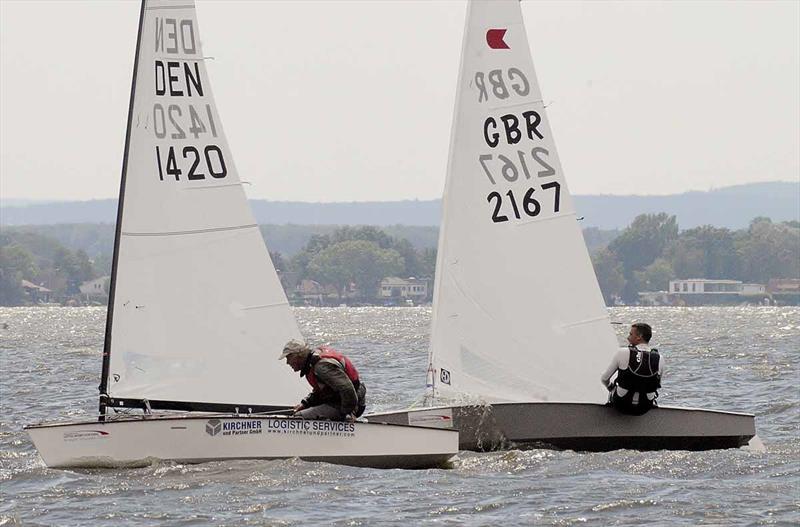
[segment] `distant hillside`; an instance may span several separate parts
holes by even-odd
[[[0,209],[0,225],[40,225],[78,223],[116,223],[116,199],[107,199],[106,200],[74,201],[35,203],[19,206],[4,205]]]
[[[726,187],[705,192],[689,192],[675,195],[659,196],[623,196],[597,195],[575,196],[576,208],[579,215],[584,217],[583,226],[594,226],[604,229],[617,229],[627,227],[638,214],[664,212],[676,216],[681,229],[688,229],[703,225],[711,225],[736,229],[747,227],[753,218],[761,216],[770,218],[775,222],[800,221],[800,182],[770,182]]]
[[[106,258],[110,261],[114,237],[114,226],[110,223],[101,223],[97,224],[83,223],[65,224],[9,226],[5,226],[3,232],[12,236],[18,233],[40,235],[56,241],[72,251],[83,250],[91,259]],[[291,256],[303,249],[313,235],[331,235],[339,226],[329,225],[297,225],[293,224],[275,225],[261,224],[261,231],[269,249],[280,253],[285,256]],[[380,227],[385,233],[397,239],[406,239],[417,249],[436,248],[438,240],[438,226],[413,226],[395,225]],[[601,240],[602,245],[608,244],[608,233],[595,233],[588,238]]]
[[[638,215],[643,213],[666,212],[677,216],[681,228],[685,229],[707,224],[734,229],[745,228],[754,217],[765,216],[777,222],[793,220],[800,221],[800,182],[772,182],[734,186],[703,192],[692,192],[663,196],[626,196],[594,195],[574,196],[578,215],[583,216],[582,227],[597,227],[603,229],[620,229],[626,227]],[[330,203],[279,202],[262,200],[250,200],[258,224],[283,224],[318,225],[434,226],[439,224],[440,200],[418,201]],[[76,202],[57,202],[16,205],[4,202],[0,211],[0,225],[38,225],[68,223],[111,223],[115,221],[116,199]]]

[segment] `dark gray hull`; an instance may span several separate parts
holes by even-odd
[[[496,403],[492,405],[423,408],[367,415],[370,421],[397,424],[411,424],[441,428],[455,428],[460,430],[459,449],[481,451],[512,448],[535,448],[540,447],[589,451],[607,451],[619,449],[652,450],[702,450],[734,448],[746,445],[756,434],[753,415],[700,409],[665,407],[656,408],[641,416],[626,416],[605,405],[588,403]]]

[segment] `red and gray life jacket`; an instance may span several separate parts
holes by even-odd
[[[628,390],[630,396],[636,392],[642,394],[640,398],[645,398],[644,394],[655,393],[661,388],[659,368],[660,356],[657,349],[654,348],[649,351],[643,351],[639,350],[634,346],[629,346],[630,356],[629,354],[628,368],[624,370],[618,370],[618,375],[615,383],[620,387]]]
[[[359,375],[355,367],[346,356],[332,348],[327,346],[321,346],[310,356],[311,366],[305,376],[309,383],[315,391],[319,390],[319,386],[314,371],[314,367],[319,360],[326,359],[333,359],[339,362],[340,365],[357,390],[360,384]]]

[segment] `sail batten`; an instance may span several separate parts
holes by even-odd
[[[541,99],[529,102],[507,105],[502,105],[489,107],[489,111],[509,110],[517,108],[526,107],[538,107],[545,108],[544,101]]]
[[[185,235],[204,234],[218,232],[233,231],[247,229],[258,228],[258,224],[250,224],[248,225],[243,225],[194,230],[179,231],[173,232],[122,232],[122,236],[178,236]]]
[[[574,212],[565,213],[561,215],[549,217],[538,219],[522,220],[515,224],[515,227],[525,227],[532,224],[537,223],[549,221],[554,221],[570,219],[571,217],[574,218],[577,214],[573,211]]]
[[[146,8],[147,11],[168,10],[193,9],[196,7],[193,2],[185,4],[177,5],[151,5]]]

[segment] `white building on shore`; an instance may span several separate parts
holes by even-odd
[[[385,299],[392,298],[396,298],[411,299],[415,301],[421,301],[427,298],[428,292],[428,281],[419,279],[412,277],[405,279],[397,277],[385,277],[380,284],[380,297]]]
[[[745,283],[735,280],[692,279],[673,280],[669,282],[669,293],[674,294],[684,294],[688,295],[697,294],[728,294],[751,295],[760,295],[766,293],[766,286],[762,284],[757,284]]]
[[[107,284],[110,280],[110,276],[104,276],[83,283],[79,286],[79,290],[86,300],[98,300],[107,297],[108,293],[106,288]]]

